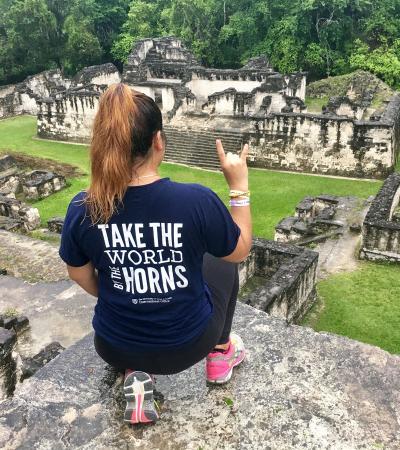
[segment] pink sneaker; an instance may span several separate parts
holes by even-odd
[[[242,339],[236,333],[231,333],[230,338],[230,345],[227,351],[222,353],[216,351],[209,353],[206,359],[207,382],[214,383],[220,384],[225,383],[230,380],[234,367],[239,365],[245,359],[245,351]]]
[[[124,387],[124,392],[127,404],[124,416],[124,421],[133,424],[154,422],[158,420],[159,416],[153,394],[153,377],[145,372],[137,371],[127,370],[125,374]]]

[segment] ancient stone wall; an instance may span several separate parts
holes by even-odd
[[[38,137],[76,142],[88,142],[90,138],[93,122],[97,109],[101,87],[90,86],[92,88],[81,88],[65,94],[60,98],[46,98],[38,100],[37,129]]]
[[[70,80],[64,79],[59,70],[48,70],[32,76],[27,77],[24,81],[13,85],[0,86],[0,119],[3,118],[23,114],[31,114],[36,115],[37,111],[37,107],[36,100],[42,97],[46,97],[50,95],[54,95],[58,92],[66,89],[70,84]]]
[[[253,166],[290,170],[294,171],[323,173],[337,175],[363,177],[384,177],[392,171],[395,163],[398,146],[395,138],[398,122],[390,121],[371,122],[361,121],[338,116],[284,113],[276,113],[268,116],[251,119],[253,127],[248,134],[251,151],[250,159]]]
[[[121,78],[116,68],[111,63],[85,68],[72,79],[62,81],[67,87],[62,88],[42,89],[40,98],[36,98],[36,106],[16,107],[13,99],[6,115],[37,110],[39,137],[78,142],[89,142],[100,94],[112,83],[121,80],[133,88],[152,97],[161,109],[166,123],[177,132],[191,130],[207,133],[233,130],[235,139],[240,135],[242,142],[249,141],[251,149],[249,161],[250,166],[296,171],[359,177],[385,177],[393,171],[400,143],[400,96],[396,95],[375,114],[370,114],[373,93],[368,90],[357,96],[332,97],[322,114],[307,114],[305,103],[306,74],[302,72],[286,75],[275,72],[265,57],[254,58],[239,70],[204,68],[178,38],[171,37],[139,40],[128,59]],[[206,136],[204,144],[198,143],[202,155],[191,159],[185,155],[180,146],[170,147],[168,157],[170,161],[204,167],[209,166],[210,156],[202,150],[209,141]],[[12,86],[3,88],[3,98],[15,99]],[[186,152],[196,153],[196,149],[187,148]],[[370,117],[366,121],[360,117]]]
[[[398,213],[400,194],[400,174],[396,173],[388,177],[384,184],[372,203],[363,223],[363,235],[360,256],[362,259],[373,260],[382,260],[400,262],[400,213]]]
[[[22,82],[14,85],[0,86],[0,118],[24,114],[32,114],[36,115],[40,110],[40,105],[44,102],[50,103],[58,99],[68,97],[68,93],[77,92],[78,98],[81,88],[98,90],[115,82],[119,82],[121,78],[117,68],[111,63],[87,67],[78,72],[72,79],[65,78],[59,70],[50,70],[28,77]],[[52,119],[51,110],[49,110],[47,120],[50,126]]]
[[[239,276],[241,287],[254,276],[265,278],[265,282],[246,297],[246,303],[279,318],[285,319],[289,323],[298,322],[315,301],[315,289],[318,254],[307,249],[258,238],[253,241],[251,253],[248,259],[240,265]]]

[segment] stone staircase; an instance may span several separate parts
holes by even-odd
[[[220,166],[218,157],[216,152],[215,141],[217,138],[221,139],[226,152],[232,152],[237,153],[241,148],[243,140],[243,134],[233,130],[221,130],[203,129],[199,130],[187,129],[180,129],[165,125],[164,129],[167,139],[167,144],[165,157],[165,161],[189,165],[195,167],[212,170],[219,170]]]

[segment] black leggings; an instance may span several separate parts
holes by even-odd
[[[128,352],[114,347],[95,333],[94,342],[96,351],[101,358],[116,369],[123,372],[126,368],[144,371],[148,373],[164,375],[178,373],[190,367],[205,357],[216,345],[228,343],[229,339],[239,286],[238,264],[230,263],[206,253],[203,259],[203,276],[209,287],[214,307],[212,316],[204,332],[198,337],[181,347],[170,350],[163,350],[140,352]]]

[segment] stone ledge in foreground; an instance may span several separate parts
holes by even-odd
[[[272,318],[246,305],[238,304],[234,327],[242,335],[248,350],[248,358],[235,372],[230,384],[217,387],[207,386],[204,380],[204,361],[178,375],[157,377],[156,388],[162,395],[162,419],[156,424],[131,427],[122,423],[123,404],[120,379],[96,355],[92,344],[93,336],[89,335],[62,353],[21,386],[13,399],[0,403],[0,447],[8,449],[122,449],[170,450],[189,449],[248,450],[330,449],[341,450],[382,448],[392,450],[400,448],[400,358],[377,348],[331,334],[319,334],[308,328],[286,325],[284,321]]]

